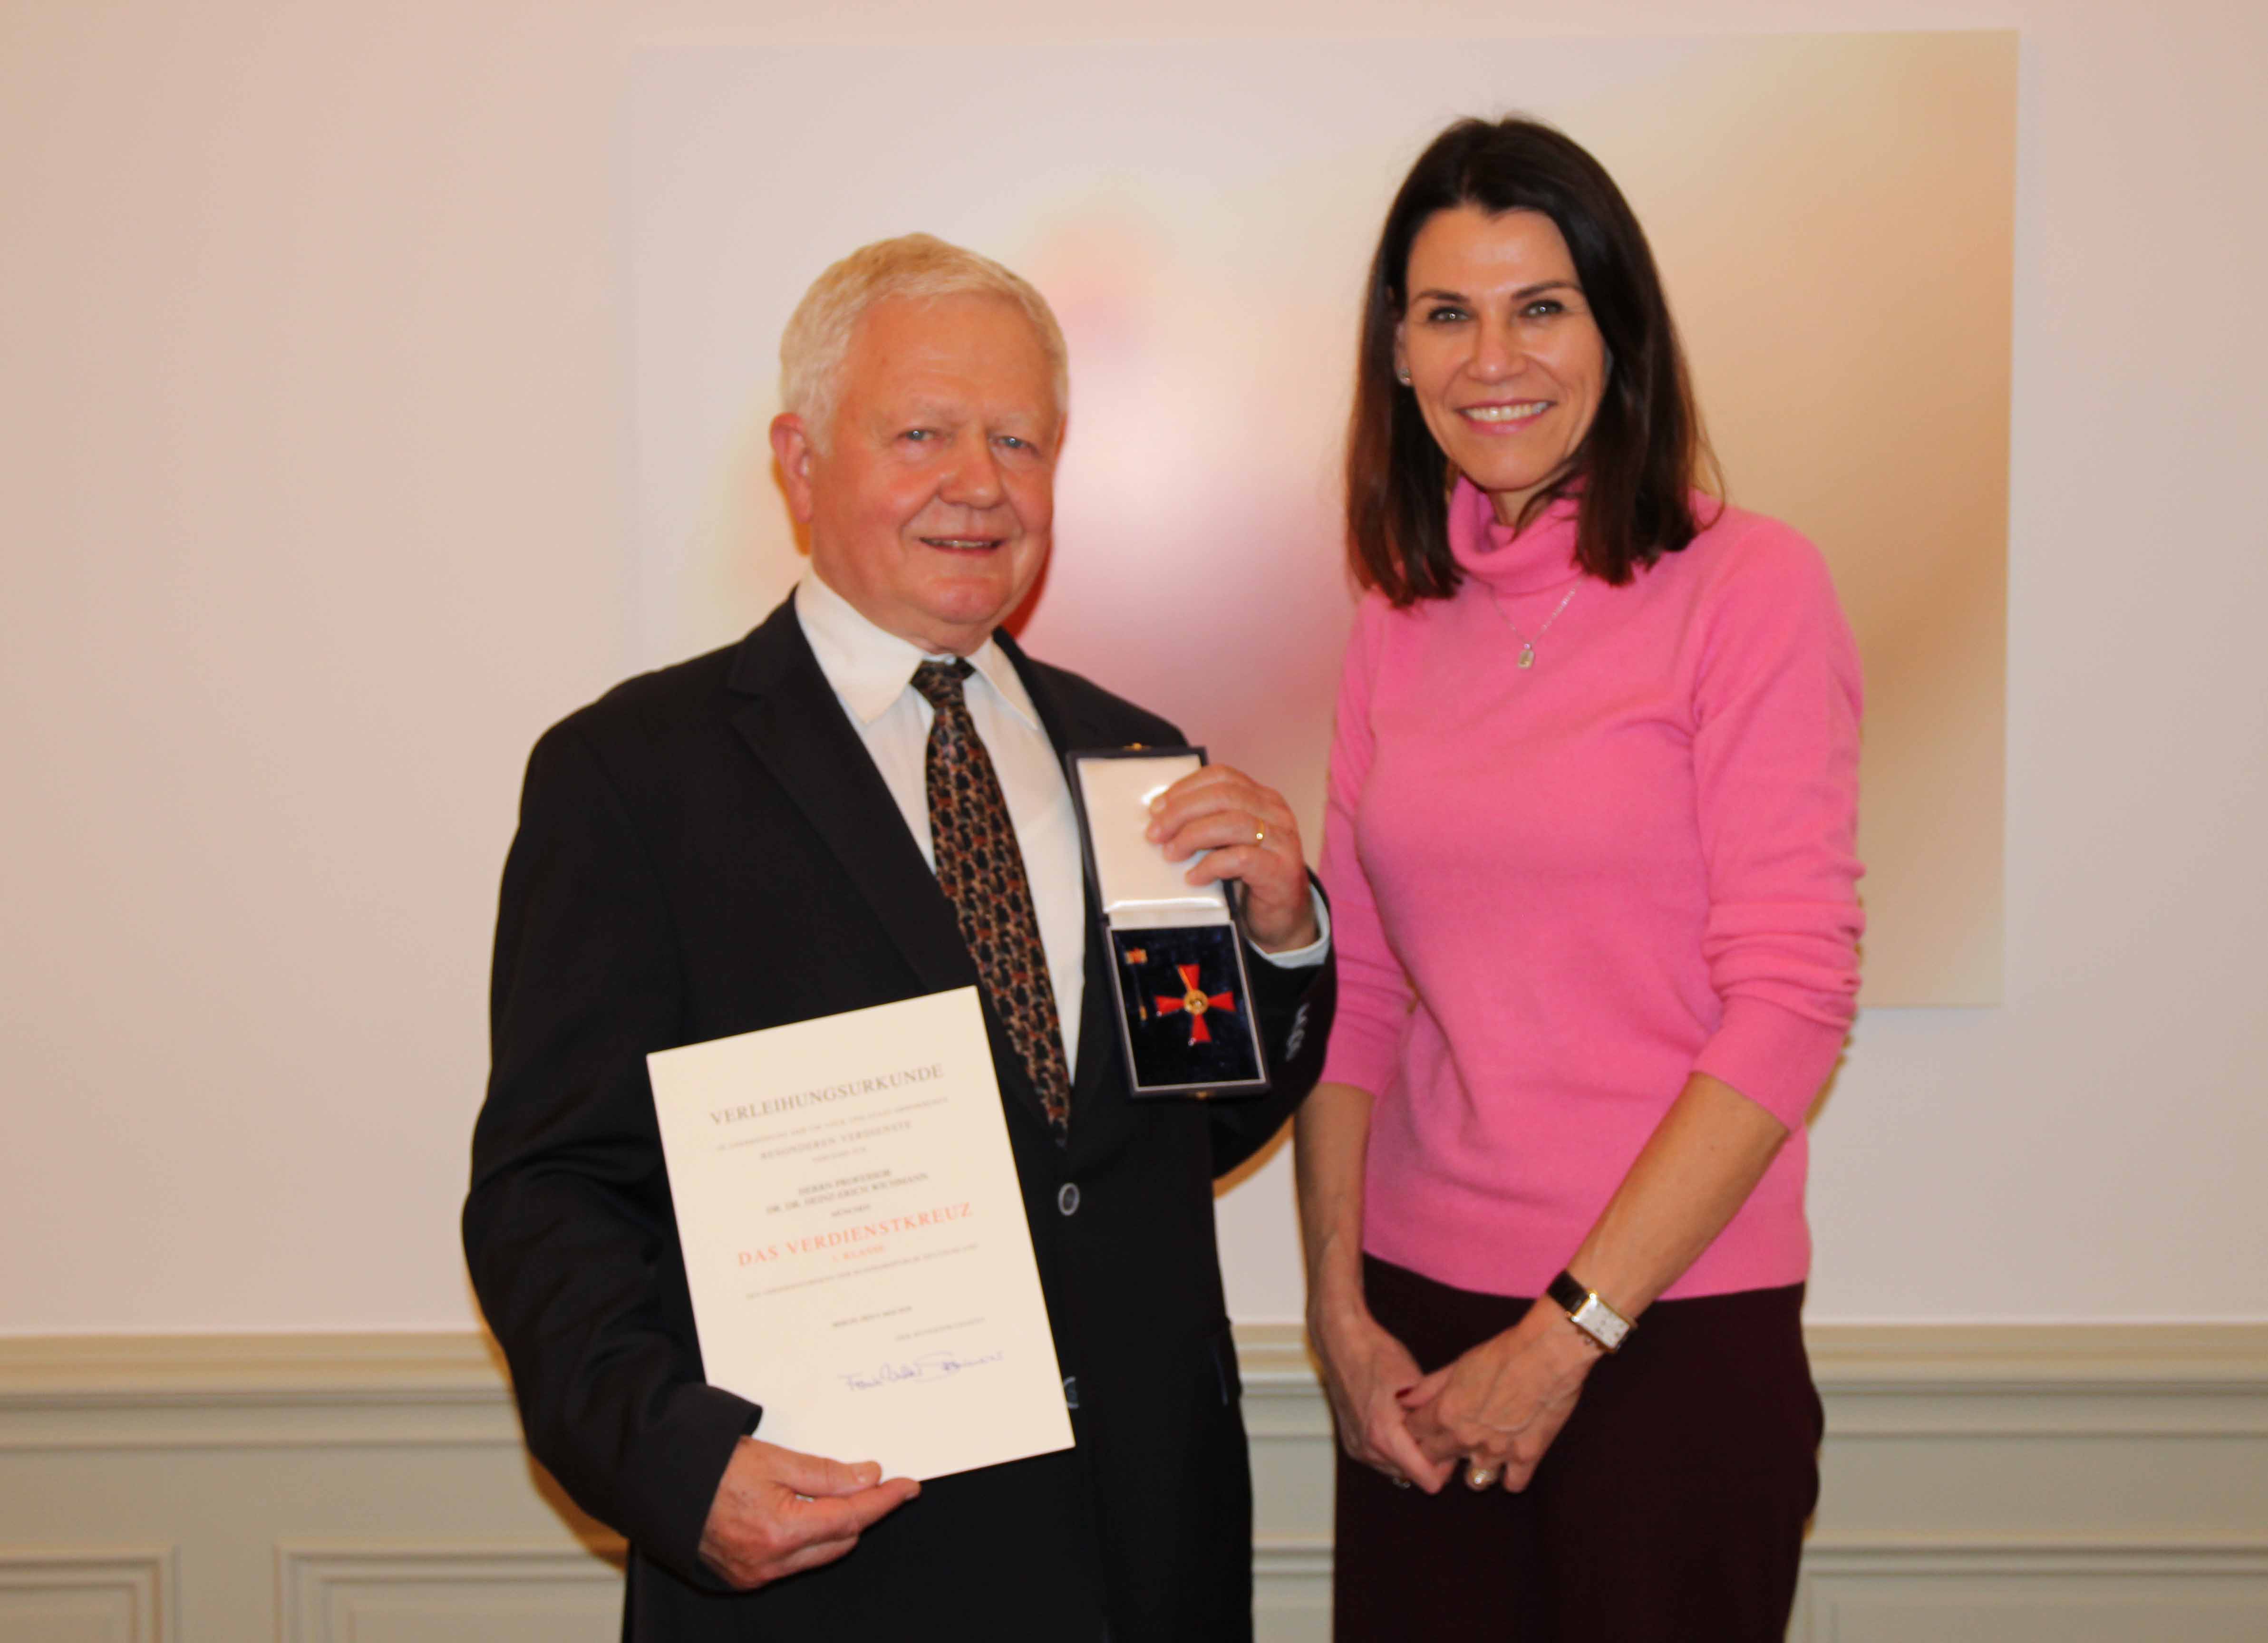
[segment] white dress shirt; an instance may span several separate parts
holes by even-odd
[[[996,771],[1023,858],[1062,1030],[1067,1065],[1075,1078],[1081,1014],[1086,929],[1084,872],[1077,819],[1062,762],[1011,661],[990,638],[966,659],[975,670],[964,684],[965,703]],[[929,866],[935,865],[927,796],[926,745],[935,710],[909,682],[922,661],[946,660],[876,626],[811,570],[799,581],[794,595],[796,615],[822,673],[859,735]],[[1289,969],[1320,964],[1329,948],[1328,917],[1317,897],[1318,939],[1307,947],[1261,957]]]

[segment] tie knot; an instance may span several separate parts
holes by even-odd
[[[916,669],[911,680],[912,687],[939,710],[962,704],[964,699],[963,682],[975,669],[965,659],[955,658],[948,661],[925,661]]]

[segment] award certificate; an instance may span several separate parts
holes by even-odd
[[[878,1460],[887,1473],[924,1479],[1071,1447],[1073,1439],[977,993],[971,987],[652,1054],[647,1059],[707,1380],[763,1406],[757,1435],[771,1443],[846,1462]]]

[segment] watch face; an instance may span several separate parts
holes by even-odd
[[[1610,1352],[1617,1348],[1628,1330],[1629,1323],[1594,1296],[1587,1297],[1584,1305],[1571,1315],[1573,1322]]]

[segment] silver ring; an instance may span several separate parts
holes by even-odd
[[[1497,1483],[1498,1475],[1496,1469],[1469,1459],[1464,1480],[1468,1488],[1476,1492],[1487,1491]]]
[[[1408,1477],[1398,1475],[1391,1475],[1391,1481],[1396,1488],[1406,1489],[1412,1487],[1411,1481]]]

